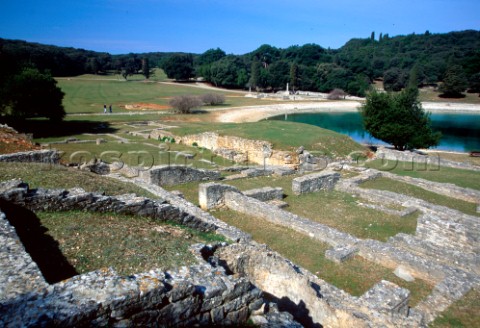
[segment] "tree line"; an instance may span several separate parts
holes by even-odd
[[[121,74],[126,79],[133,74],[143,74],[148,80],[154,67],[161,67],[169,77],[183,82],[192,78],[202,78],[218,87],[248,89],[264,92],[283,90],[288,82],[292,91],[300,90],[326,92],[336,91],[364,97],[374,79],[382,79],[386,91],[399,91],[405,88],[411,75],[417,86],[434,85],[441,81],[439,89],[445,97],[461,97],[464,91],[480,93],[480,31],[468,30],[441,34],[426,33],[392,37],[381,33],[376,37],[374,31],[369,37],[352,39],[339,49],[327,49],[315,44],[295,45],[284,49],[265,44],[252,52],[241,55],[227,54],[219,48],[206,50],[203,54],[158,52],[152,53],[115,55],[68,47],[60,47],[16,40],[0,39],[0,112],[6,113],[14,107],[21,108],[18,112],[25,116],[28,111],[34,111],[33,116],[43,116],[43,108],[50,108],[52,104],[37,104],[40,98],[32,96],[30,103],[21,94],[29,89],[26,85],[35,80],[36,92],[44,95],[48,92],[57,105],[56,117],[65,115],[61,106],[62,92],[57,92],[53,76],[73,76],[83,74],[106,74],[112,71]]]
[[[480,31],[470,30],[443,34],[432,34],[428,31],[420,35],[414,34],[392,37],[381,33],[377,39],[373,31],[369,38],[351,40],[338,50],[327,49],[315,44],[309,44],[281,49],[265,44],[252,52],[242,55],[228,55],[220,49],[211,49],[200,55],[184,54],[177,54],[169,56],[160,63],[170,78],[184,80],[194,77],[200,77],[217,86],[232,88],[250,88],[263,91],[277,91],[285,88],[287,82],[293,90],[329,92],[335,89],[341,89],[353,95],[364,96],[370,85],[375,79],[382,79],[386,91],[399,91],[406,87],[410,74],[414,73],[418,87],[429,85],[436,86],[438,82],[443,81],[441,90],[446,97],[456,97],[466,90],[476,93],[480,92]]]

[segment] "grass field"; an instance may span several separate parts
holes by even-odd
[[[450,306],[450,307],[436,318],[429,326],[431,328],[449,328],[453,327],[458,328],[467,328],[480,327],[480,291],[478,288],[472,290],[464,297]]]

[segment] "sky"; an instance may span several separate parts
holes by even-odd
[[[243,54],[253,51],[264,43],[281,48],[309,43],[314,43],[326,48],[338,49],[352,38],[368,38],[374,30],[377,39],[380,33],[392,35],[421,34],[428,30],[432,33],[442,33],[469,29],[480,30],[480,0],[399,0],[365,0],[361,1],[345,0],[289,0],[264,1],[224,0],[13,0],[0,0],[0,38],[24,40],[46,44],[79,48],[116,54],[152,52],[183,52],[202,53],[217,46],[229,54]]]

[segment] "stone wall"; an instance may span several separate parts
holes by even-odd
[[[390,161],[393,163],[402,162],[411,163],[410,168],[416,167],[422,169],[427,169],[427,164],[429,169],[440,169],[441,166],[463,169],[473,170],[480,171],[480,167],[467,163],[463,163],[446,160],[437,155],[424,155],[417,152],[405,151],[399,151],[383,147],[382,147],[377,150],[376,154],[376,158]],[[391,167],[393,164],[388,166]]]
[[[291,312],[296,319],[306,327],[426,327],[419,313],[408,312],[408,306],[409,292],[389,282],[380,282],[360,297],[355,297],[335,287],[287,260],[264,245],[256,245],[236,244],[218,249],[215,254],[226,266],[231,271],[241,276],[245,276],[265,292],[271,295],[279,305],[279,309]]]
[[[4,214],[0,212],[0,327],[54,327],[103,326],[122,327],[163,325],[173,327],[189,327],[193,325],[239,325],[246,322],[252,311],[259,309],[263,305],[262,292],[245,278],[227,275],[222,267],[215,268],[207,263],[166,272],[154,270],[129,276],[121,276],[111,269],[104,269],[73,277],[52,285],[46,283],[37,265],[26,252],[19,240],[14,228],[10,226]]]
[[[55,150],[40,150],[36,151],[30,151],[7,154],[0,155],[0,162],[21,162],[30,163],[34,162],[43,163],[54,164],[58,164],[60,159],[60,154]]]
[[[190,146],[195,143],[201,147],[207,148],[227,159],[242,163],[253,163],[262,165],[281,166],[297,166],[299,163],[298,155],[294,152],[274,150],[272,144],[266,141],[246,139],[234,136],[222,136],[213,132],[205,132],[205,133],[183,136],[184,137],[174,136],[176,141]],[[169,133],[161,130],[156,130],[151,133],[151,138],[159,139],[165,136],[173,136]]]
[[[340,174],[336,172],[322,171],[322,172],[305,175],[297,178],[293,179],[292,184],[292,190],[294,194],[298,195],[300,194],[314,192],[322,190],[328,191],[333,189],[336,183],[340,178]]]
[[[169,186],[181,184],[196,181],[219,180],[221,176],[220,172],[193,168],[187,166],[177,165],[163,165],[161,166],[156,166],[144,171],[139,171],[139,176],[148,183],[162,186],[163,185]]]

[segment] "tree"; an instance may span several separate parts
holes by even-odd
[[[225,97],[223,94],[213,93],[206,93],[208,94],[203,94],[200,98],[204,104],[212,106],[222,104],[225,102]]]
[[[344,90],[336,88],[331,91],[327,97],[330,100],[336,100],[345,99],[347,95],[347,94]]]
[[[385,71],[383,79],[384,89],[387,91],[399,91],[403,89],[406,85],[407,81],[407,75],[405,72],[398,68],[392,68],[386,71]]]
[[[64,94],[56,85],[57,83],[49,73],[41,73],[37,68],[25,67],[18,73],[12,76],[9,81],[2,86],[2,92],[0,92],[3,96],[1,100],[0,109],[6,114],[21,119],[33,117],[46,117],[53,121],[62,120],[65,115],[65,111],[62,102]]]
[[[437,145],[441,136],[440,132],[435,132],[431,129],[430,114],[424,111],[418,99],[418,89],[412,88],[408,88],[397,94],[389,93],[379,93],[374,91],[367,95],[365,104],[362,106],[361,111],[365,128],[372,136],[383,141],[393,145],[397,150],[401,150],[417,148],[428,148]]]
[[[465,91],[466,87],[467,89],[468,82],[463,71],[462,67],[458,65],[452,65],[446,71],[444,80],[439,89],[440,92],[442,92],[441,97],[450,98],[461,98],[465,96],[461,93]]]
[[[203,102],[202,101],[198,96],[186,95],[181,95],[183,96],[179,96],[172,98],[169,102],[170,106],[178,113],[184,114],[188,114],[191,113],[192,109],[196,108],[201,106]]]
[[[143,58],[142,61],[142,73],[145,77],[147,80],[153,74],[153,70],[150,67],[148,58]]]
[[[163,64],[163,69],[169,78],[172,78],[178,81],[181,80],[187,80],[193,77],[193,71],[194,73],[193,64],[193,57],[188,54],[176,54],[167,59]]]
[[[290,67],[290,85],[292,90],[294,91],[297,89],[298,83],[298,66],[296,63],[292,63]]]

